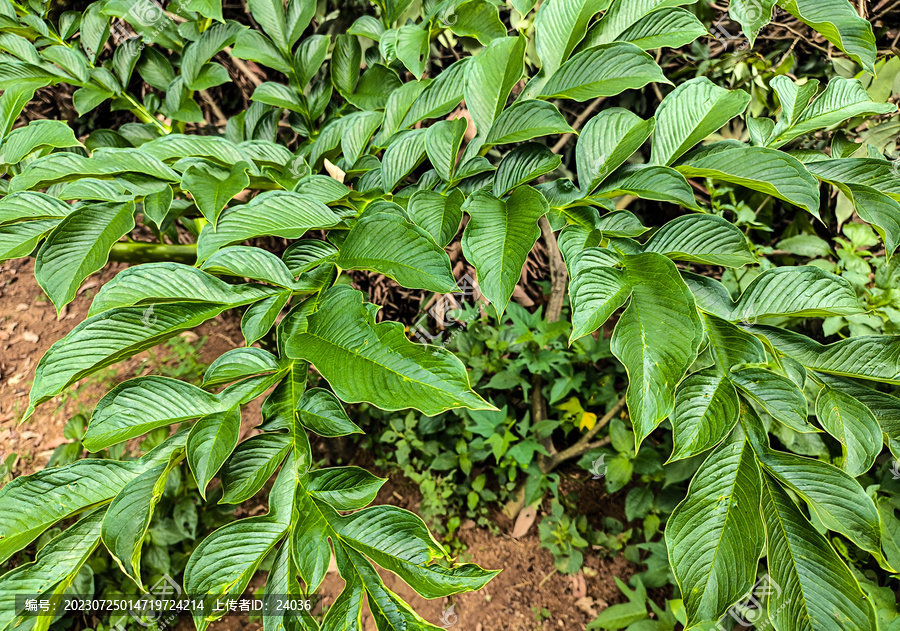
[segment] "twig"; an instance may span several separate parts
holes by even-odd
[[[545,316],[548,321],[553,322],[559,320],[565,297],[566,286],[568,279],[568,272],[563,258],[559,249],[557,239],[547,219],[544,215],[539,222],[549,260],[551,280],[551,293]]]
[[[595,444],[591,442],[598,432],[620,413],[625,406],[626,402],[625,397],[621,397],[610,411],[597,421],[593,428],[585,434],[572,446],[558,453],[548,460],[547,464],[548,468],[543,472],[548,473],[565,461],[580,456],[589,451],[597,446],[601,446],[609,441],[602,440]]]

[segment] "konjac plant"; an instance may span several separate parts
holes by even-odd
[[[777,631],[877,629],[875,608],[840,552],[852,546],[890,574],[874,492],[857,481],[886,449],[900,458],[900,401],[881,384],[900,385],[900,336],[851,337],[825,345],[797,329],[802,319],[859,314],[864,310],[849,281],[813,266],[768,266],[737,296],[716,278],[716,271],[760,263],[745,232],[695,198],[693,183],[709,181],[732,185],[823,222],[832,214],[831,190],[839,190],[881,238],[888,257],[900,244],[900,178],[884,155],[812,142],[822,130],[895,112],[895,106],[873,101],[857,79],[836,77],[825,85],[781,75],[770,82],[781,106],[775,119],[747,114],[749,93],[722,88],[703,76],[673,84],[658,63],[658,49],[683,46],[707,34],[688,0],[378,0],[361,16],[311,0],[249,0],[249,14],[226,20],[218,0],[191,0],[162,7],[149,0],[101,0],[72,12],[38,0],[0,0],[0,260],[33,256],[36,280],[59,311],[109,259],[131,262],[95,294],[88,317],[49,349],[37,366],[24,419],[78,381],[228,311],[238,310],[246,345],[220,355],[198,386],[152,374],[127,380],[106,393],[93,412],[82,443],[96,452],[164,426],[178,428],[163,444],[134,461],[88,459],[17,478],[0,489],[0,561],[6,561],[55,525],[68,525],[29,562],[0,576],[0,629],[45,628],[52,619],[28,614],[14,595],[60,596],[100,545],[139,586],[142,542],[169,473],[184,466],[203,493],[218,476],[226,505],[246,502],[271,483],[268,513],[227,523],[200,542],[183,573],[186,594],[213,597],[241,594],[267,555],[275,555],[264,589],[269,594],[315,593],[333,559],[346,587],[319,623],[310,615],[265,616],[265,629],[359,630],[365,602],[379,629],[435,629],[385,586],[374,565],[394,573],[427,599],[481,589],[497,572],[454,561],[411,511],[370,505],[383,481],[359,467],[315,468],[308,433],[335,438],[360,431],[343,406],[363,402],[385,410],[415,409],[431,416],[453,408],[492,409],[471,387],[464,365],[445,348],[414,343],[399,322],[380,321],[377,307],[346,282],[349,269],[378,273],[409,289],[444,295],[459,289],[445,248],[458,238],[491,314],[503,315],[538,238],[548,247],[555,286],[569,284],[572,342],[614,323],[610,349],[627,371],[627,409],[637,449],[655,431],[672,431],[675,461],[708,454],[664,532],[688,627],[714,624],[752,589],[762,562],[776,587],[765,600]],[[783,0],[777,4],[871,74],[877,61],[873,28],[847,0]],[[102,106],[132,121],[78,138],[66,122],[40,119],[12,129],[36,91],[65,84],[80,116]],[[201,103],[251,63],[272,80],[254,83],[250,107],[227,120],[206,124]],[[799,433],[826,432],[843,446],[839,466],[774,449],[769,439],[778,424]],[[775,0],[733,0],[729,10],[751,44],[775,12]],[[651,118],[607,102],[631,89],[665,94]],[[239,442],[243,406],[262,397],[259,432]],[[576,125],[559,110],[566,101],[600,106]],[[746,140],[714,135],[733,119],[742,119]],[[576,131],[574,165],[563,166],[559,151]],[[615,206],[624,195],[643,200],[641,216]],[[220,615],[207,609],[193,615],[201,631]],[[281,256],[259,245],[289,241]],[[662,221],[661,207],[679,208],[679,217]],[[313,373],[330,388],[306,388]]]

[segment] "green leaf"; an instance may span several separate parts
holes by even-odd
[[[467,128],[467,121],[463,118],[447,121],[441,121],[429,127],[425,135],[425,148],[430,162],[443,181],[452,182],[462,141]]]
[[[893,169],[893,163],[886,160],[866,158],[843,158],[808,162],[805,165],[808,171],[821,180],[836,184],[856,184],[870,187],[890,197],[895,200],[900,201],[900,180]]]
[[[281,471],[269,496],[269,511],[266,515],[251,517],[232,522],[213,532],[202,541],[192,554],[185,568],[184,577],[184,592],[204,598],[207,607],[201,612],[194,613],[197,629],[205,630],[209,620],[223,615],[212,611],[215,598],[228,595],[235,598],[243,593],[262,561],[289,530],[292,506],[292,496],[296,479],[291,467],[285,466]]]
[[[792,631],[802,629],[840,630],[853,629],[873,629],[877,627],[871,605],[853,576],[824,537],[817,532],[781,488],[769,476],[763,476],[762,509],[766,524],[769,572],[773,583],[779,587],[770,594],[767,605],[769,615],[776,628]]]
[[[403,132],[394,140],[384,153],[382,164],[382,184],[384,191],[391,192],[426,158],[426,129],[420,129]]]
[[[187,458],[201,496],[205,498],[208,484],[237,446],[240,430],[241,413],[238,408],[221,413],[217,413],[202,417],[193,427],[187,439]]]
[[[459,105],[464,96],[466,67],[471,57],[464,57],[445,69],[418,94],[411,105],[405,105],[408,109],[405,115],[401,115],[402,121],[396,129],[388,124],[388,111],[390,104],[386,110],[385,127],[392,134],[398,129],[406,129],[423,120],[442,117],[449,113]],[[397,105],[401,108],[406,99],[417,92],[419,88],[410,88],[410,92],[403,92],[403,98]],[[389,136],[383,136],[385,141]]]
[[[858,482],[840,469],[822,461],[767,449],[758,454],[760,465],[770,474],[786,485],[802,499],[826,528],[843,534],[861,548],[880,558],[881,554],[881,532],[878,512],[873,501]]]
[[[747,239],[740,229],[719,216],[698,214],[682,216],[667,223],[651,237],[645,247],[645,251],[663,254],[675,260],[681,260],[697,263],[730,267],[740,267],[757,261],[748,247]]]
[[[181,185],[182,189],[190,193],[196,205],[206,219],[215,226],[221,212],[231,199],[249,186],[250,180],[246,173],[250,166],[244,162],[239,162],[233,166],[229,172],[198,165],[191,166],[184,173]]]
[[[231,504],[239,504],[254,496],[264,485],[283,461],[291,448],[291,436],[280,433],[268,433],[254,436],[240,443],[222,467],[220,474],[224,493],[220,503]]]
[[[265,82],[256,87],[251,97],[251,100],[296,112],[301,114],[306,112],[306,107],[300,99],[300,95],[296,92],[287,86],[271,82]]]
[[[348,402],[367,401],[385,410],[397,410],[412,407],[430,416],[451,408],[493,409],[471,390],[466,372],[461,362],[445,349],[428,347],[409,342],[404,335],[402,325],[395,323],[374,324],[374,314],[364,305],[362,294],[346,286],[337,286],[325,292],[316,312],[310,315],[305,326],[291,335],[286,344],[287,356],[312,362],[341,399]]]
[[[141,324],[153,324],[156,320],[154,303],[179,302],[214,303],[224,306],[239,306],[257,301],[273,292],[272,288],[250,285],[237,285],[229,284],[194,267],[178,263],[165,262],[137,265],[123,270],[103,286],[93,300],[88,315],[94,316],[118,307],[128,307],[142,304]]]
[[[93,506],[109,502],[133,479],[145,471],[168,460],[171,453],[184,445],[185,433],[173,437],[140,459],[126,462],[96,459],[81,460],[63,467],[54,467],[41,470],[27,476],[20,476],[0,489],[0,562],[5,562],[13,554],[30,543],[50,526]]]
[[[336,263],[343,269],[368,269],[385,275],[395,280],[404,287],[425,289],[439,293],[451,293],[458,289],[452,273],[449,257],[426,231],[401,217],[385,213],[379,213],[361,218],[350,231],[342,245]]]
[[[739,364],[761,364],[766,362],[766,353],[762,343],[758,338],[726,320],[714,315],[703,312],[702,316],[709,343],[708,349],[715,359],[717,365],[725,374],[729,373],[731,368]],[[689,283],[696,300],[698,292]]]
[[[407,211],[411,220],[428,233],[442,249],[447,246],[458,233],[462,218],[462,206],[465,201],[465,197],[459,189],[452,189],[448,195],[426,190],[418,190],[410,199]]]
[[[101,399],[94,411],[83,442],[88,451],[99,451],[126,440],[140,436],[156,428],[175,424],[196,418],[225,412],[228,408],[225,402],[217,396],[185,382],[171,378],[151,375],[127,380],[114,388]]]
[[[232,21],[226,23],[214,24],[204,31],[198,40],[188,45],[182,54],[181,67],[181,74],[185,87],[191,90],[203,89],[202,85],[204,69],[213,57],[225,48],[235,43],[237,36],[247,27]],[[254,4],[258,4],[266,0],[250,0],[251,11]],[[226,71],[225,75],[226,81],[228,76]]]
[[[141,577],[141,550],[156,505],[162,497],[169,472],[180,463],[182,455],[177,451],[167,464],[162,464],[146,471],[136,477],[125,485],[112,501],[103,520],[100,537],[121,570],[143,589]]]
[[[688,178],[702,178],[706,177],[740,185],[792,203],[804,209],[815,217],[819,218],[819,186],[815,179],[798,160],[783,152],[763,147],[751,147],[735,141],[723,141],[698,150],[676,164],[675,168]]]
[[[360,75],[362,59],[361,48],[357,37],[345,34],[340,34],[335,39],[335,45],[332,52],[331,67],[331,79],[335,88],[342,94],[351,94],[355,91]]]
[[[289,34],[285,18],[284,3],[279,0],[248,0],[248,7],[255,21],[260,25],[262,29],[283,52],[290,54]]]
[[[58,225],[60,219],[43,219],[39,220],[26,221],[0,226],[0,260],[14,259],[27,256],[33,252],[40,241]]]
[[[736,440],[723,445],[709,456],[691,482],[687,497],[675,510],[667,523],[666,540],[673,571],[684,599],[689,627],[701,621],[716,621],[753,586],[766,534],[759,511],[761,488],[760,475],[753,451],[746,442]],[[770,558],[774,551],[769,547]]]
[[[112,247],[121,237],[129,233],[134,227],[134,204],[98,204],[81,206],[65,217],[45,242],[38,253],[35,264],[35,278],[58,310],[73,300],[79,287],[88,276],[105,265]]]
[[[561,165],[562,161],[560,157],[552,152],[550,148],[540,143],[525,143],[517,147],[503,158],[494,177],[493,194],[500,199],[516,187],[533,181],[541,176],[554,171]]]
[[[793,116],[787,116],[783,113],[767,145],[777,147],[782,145],[797,137],[819,129],[831,128],[853,117],[867,115],[888,114],[896,111],[896,105],[874,102],[858,80],[835,77],[829,83],[825,91],[800,113]],[[777,84],[773,77],[773,85],[781,85],[783,94],[790,89],[786,84],[792,84],[787,77],[780,76]],[[806,83],[815,89],[815,82]]]
[[[538,221],[548,210],[548,204],[541,194],[526,185],[515,190],[507,201],[498,199],[485,190],[477,191],[467,201],[464,208],[470,217],[462,238],[462,247],[465,258],[476,267],[479,286],[483,294],[496,308],[498,315],[503,313],[520,278],[526,258],[541,234]]]
[[[256,62],[290,76],[292,72],[291,60],[270,39],[257,30],[249,29],[239,33],[232,53],[235,57]]]
[[[603,197],[617,197],[623,195],[632,195],[645,199],[670,202],[693,209],[698,207],[691,188],[684,176],[671,167],[648,165],[625,165],[619,169],[608,178],[604,180],[594,194]]]
[[[241,329],[247,347],[263,338],[272,328],[291,296],[291,290],[286,290],[251,305],[245,312],[241,321]]]
[[[707,77],[699,77],[682,83],[664,98],[656,112],[656,126],[652,145],[651,162],[658,165],[671,165],[681,156],[702,140],[718,130],[733,118],[745,110],[750,100],[750,95],[741,90],[729,90],[716,86]]]
[[[310,472],[307,477],[306,489],[311,497],[327,503],[337,510],[352,510],[364,508],[374,500],[379,490],[386,480],[377,477],[365,470],[354,466],[348,467],[334,467]]]
[[[205,303],[173,303],[156,305],[151,313],[143,306],[117,308],[88,318],[50,348],[37,365],[30,395],[30,402],[24,418],[30,417],[37,405],[54,397],[69,385],[101,369],[154,346],[186,329],[192,328],[228,309],[230,307]]]
[[[413,24],[407,24],[396,30],[396,56],[418,81],[424,73],[429,54],[429,33],[427,29]]]
[[[494,4],[486,0],[470,0],[452,8],[455,20],[449,25],[449,29],[455,34],[466,37],[473,37],[486,46],[495,40],[502,38],[506,39],[507,29],[500,19],[498,9]]]
[[[851,315],[860,313],[862,309],[851,285],[847,280],[813,266],[799,266],[769,269],[758,276],[744,291],[732,310],[731,319],[755,322],[758,318],[775,316],[820,317],[832,315]]]
[[[708,31],[692,12],[681,8],[667,7],[648,14],[621,33],[616,39],[634,44],[643,50],[651,50],[665,47],[676,48],[689,44],[698,38],[707,35]]]
[[[325,61],[330,44],[330,36],[314,34],[303,39],[294,55],[293,64],[297,74],[299,85],[303,87],[308,85]]]
[[[201,269],[211,273],[246,278],[257,281],[270,283],[283,288],[292,288],[295,284],[292,273],[284,262],[272,253],[261,248],[246,246],[229,246],[214,253],[201,265]]]
[[[786,0],[779,5],[815,30],[836,46],[845,52],[871,74],[875,74],[876,45],[871,23],[860,16],[852,5],[842,0]]]
[[[70,152],[61,152],[40,158],[32,162],[19,174],[10,181],[10,192],[22,191],[37,188],[45,188],[54,183],[71,181],[85,177],[109,177],[120,174],[131,173],[146,175],[161,180],[173,182],[180,181],[180,175],[146,152],[133,149],[97,148],[89,158]]]
[[[364,433],[350,419],[339,400],[330,391],[319,388],[312,388],[304,393],[297,403],[296,408],[299,421],[308,429],[321,436],[330,437],[337,437],[357,433]]]
[[[414,587],[419,594],[426,598],[439,598],[466,591],[479,590],[499,572],[485,571],[472,563],[448,569],[432,561],[446,557],[443,549],[433,538],[422,520],[411,512],[392,506],[375,506],[357,512],[343,518],[334,515],[335,529],[343,542],[367,556],[380,566],[394,573]]]
[[[674,447],[670,462],[687,458],[700,454],[717,445],[731,432],[738,420],[739,401],[734,387],[728,378],[711,370],[706,370],[691,375],[680,384],[676,392],[674,411],[671,418]]]
[[[590,194],[594,192],[602,181],[626,161],[646,140],[652,132],[655,124],[654,119],[644,120],[624,108],[609,108],[594,116],[583,128],[576,147],[576,158],[579,184],[583,193]]]
[[[35,120],[23,127],[13,130],[5,139],[0,147],[0,164],[17,164],[24,158],[39,149],[65,147],[80,146],[71,129],[66,123],[53,120]]]
[[[554,104],[543,101],[531,99],[518,101],[499,115],[490,130],[485,141],[485,146],[490,146],[516,143],[544,136],[574,132]]]
[[[524,58],[527,41],[521,36],[498,39],[492,42],[467,65],[465,73],[465,100],[479,135],[484,138],[491,131],[494,123],[504,110],[512,89],[522,76],[524,69]]]
[[[740,24],[743,32],[748,38],[750,47],[752,47],[758,34],[772,20],[772,13],[777,0],[733,0],[729,6],[729,12],[731,19]]]
[[[50,80],[37,80],[33,79],[20,81],[6,88],[0,98],[0,140],[6,137],[9,133],[22,111],[38,89],[47,85]]]
[[[571,99],[582,102],[590,99],[616,95],[630,89],[638,89],[652,82],[668,83],[660,68],[649,54],[632,44],[621,42],[617,42],[587,50],[576,55],[553,74],[540,91],[540,99],[556,98]]]
[[[890,259],[900,243],[900,204],[892,198],[870,187],[854,184],[840,185],[841,190],[849,197],[861,219],[872,225],[881,237],[887,254]]]
[[[269,352],[259,348],[243,348],[239,347],[228,351],[219,356],[207,369],[203,378],[203,388],[231,382],[247,377],[277,372],[281,367],[277,358]]]
[[[0,628],[39,628],[52,622],[52,616],[45,620],[34,618],[35,613],[27,611],[27,597],[53,602],[59,594],[69,589],[87,560],[98,546],[100,539],[100,524],[106,511],[105,507],[90,512],[72,526],[52,539],[40,549],[34,562],[22,564],[0,577]]]
[[[894,358],[900,353],[900,341],[894,336],[863,336],[846,339],[827,345],[820,344],[800,334],[773,327],[759,326],[754,328],[754,332],[765,335],[776,348],[809,369],[833,375],[866,379],[900,385],[900,371]]]
[[[853,397],[838,390],[825,386],[819,393],[816,403],[816,414],[824,429],[841,443],[844,457],[842,468],[850,475],[854,477],[861,475],[870,469],[882,447],[882,433],[877,421],[871,411],[863,404]]]
[[[765,409],[773,418],[797,432],[805,433],[817,431],[807,421],[808,412],[806,399],[803,393],[794,382],[787,378],[765,369],[753,367],[749,367],[731,372],[731,380],[742,393]]]
[[[569,289],[572,306],[572,332],[569,339],[570,344],[575,340],[591,333],[603,325],[615,311],[625,303],[631,292],[625,272],[612,266],[616,263],[609,252],[600,248],[588,248],[575,255],[569,264],[571,280]]]
[[[334,259],[338,252],[336,248],[328,242],[309,239],[302,239],[292,243],[284,253],[282,259],[288,267],[293,275],[299,275]]]
[[[609,6],[609,0],[548,0],[542,3],[535,18],[535,41],[536,51],[541,63],[541,71],[538,77],[538,85],[526,87],[526,99],[534,95],[528,92],[540,88],[541,80],[545,81],[562,66],[585,35],[588,24],[595,15]]]
[[[616,326],[611,342],[611,351],[625,366],[629,381],[626,397],[629,411],[635,430],[636,451],[643,439],[674,411],[674,391],[695,358],[702,338],[701,322],[692,295],[670,260],[656,253],[623,256],[627,283],[633,287],[631,301]]]
[[[339,217],[330,209],[322,203],[309,200],[299,194],[285,191],[269,191],[256,196],[251,202],[236,207],[223,214],[215,227],[209,224],[205,226],[198,240],[198,262],[202,262],[217,250],[225,246],[263,235],[295,239],[301,238],[308,230],[332,227],[338,223]]]

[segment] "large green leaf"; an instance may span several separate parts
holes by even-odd
[[[631,292],[625,272],[614,267],[616,260],[609,252],[600,248],[588,248],[575,255],[569,263],[571,280],[569,289],[572,306],[572,332],[570,336],[570,343],[594,331],[604,324],[615,311],[625,303]]]
[[[825,462],[764,448],[758,455],[760,465],[770,474],[786,485],[808,504],[811,510],[826,528],[843,534],[862,549],[870,552],[877,557],[881,556],[881,540],[879,516],[873,501],[859,483],[841,470]]]
[[[870,469],[882,447],[882,433],[877,421],[871,411],[862,403],[848,394],[826,386],[819,393],[816,403],[816,414],[824,429],[841,443],[844,456],[842,467],[848,474],[854,477],[861,475]]]
[[[769,269],[758,276],[745,290],[733,308],[731,319],[755,322],[757,318],[774,316],[818,317],[833,315],[853,315],[861,312],[862,308],[850,283],[844,279],[813,266],[800,266]]]
[[[18,625],[13,624],[16,617],[25,612],[26,600],[47,595],[51,591],[69,585],[100,542],[101,523],[106,510],[104,506],[86,515],[82,519],[47,543],[38,553],[34,562],[22,564],[0,577],[0,629],[16,628]],[[27,623],[18,628],[30,628]]]
[[[667,7],[652,12],[635,23],[619,35],[618,40],[629,42],[645,50],[650,50],[664,47],[677,48],[690,43],[698,38],[707,34],[707,30],[694,14],[687,10],[679,8]]]
[[[384,154],[382,162],[382,184],[384,191],[390,192],[423,161],[426,156],[426,147],[425,140],[427,129],[418,129],[400,133],[392,142]]]
[[[201,417],[225,412],[228,408],[224,400],[193,385],[176,379],[151,375],[125,381],[117,386],[101,399],[94,411],[87,431],[83,440],[85,447],[91,451],[98,451],[123,441],[140,436],[158,427],[166,426]]]
[[[54,397],[69,385],[101,369],[154,346],[186,329],[192,328],[228,309],[227,306],[205,303],[173,303],[155,305],[152,311],[142,306],[115,308],[84,320],[62,339],[53,344],[37,365],[30,395],[29,407],[25,414],[26,420],[33,413],[35,406]]]
[[[635,430],[636,448],[673,411],[675,389],[696,357],[702,337],[702,327],[692,294],[682,280],[675,265],[664,256],[654,253],[623,256],[626,280],[633,288],[631,301],[616,326],[611,342],[611,351],[625,366],[629,381],[626,397],[629,411]]]
[[[415,193],[410,200],[407,210],[410,218],[414,223],[428,232],[440,247],[446,247],[454,238],[459,230],[463,214],[462,207],[465,201],[465,197],[459,189],[453,189],[447,194],[443,194],[432,191],[420,190]]]
[[[450,408],[491,409],[469,386],[468,377],[462,363],[447,350],[414,344],[406,338],[399,323],[374,323],[374,316],[364,304],[362,294],[346,286],[338,286],[326,291],[315,313],[309,315],[306,324],[287,339],[286,350],[288,356],[310,361],[342,400],[349,402],[369,402],[383,409],[396,410],[413,407],[431,416]]]
[[[210,621],[224,614],[213,612],[213,603],[216,597],[229,595],[235,597],[243,592],[265,557],[287,533],[290,526],[294,487],[296,480],[292,467],[284,466],[281,471],[269,496],[269,512],[265,515],[247,518],[232,522],[213,532],[197,546],[187,564],[184,574],[184,587],[186,592],[206,600],[209,606],[202,611],[194,613],[194,621],[200,631],[205,630]]]
[[[609,6],[610,0],[547,0],[541,4],[535,19],[535,41],[536,51],[541,63],[541,70],[535,82],[526,89],[526,98],[535,96],[541,85],[563,65],[585,34],[589,23],[596,14]]]
[[[758,326],[753,329],[755,333],[763,334],[777,349],[810,369],[833,375],[860,378],[896,384],[900,384],[900,365],[897,360],[900,355],[900,340],[894,336],[863,336],[850,338],[827,345],[823,345],[803,335],[780,328],[765,326]]]
[[[731,380],[745,396],[762,406],[772,417],[797,432],[806,433],[818,431],[807,423],[808,408],[805,396],[795,383],[788,378],[763,368],[747,367],[731,372]]]
[[[653,131],[655,121],[651,119],[645,121],[625,108],[609,108],[594,116],[585,126],[580,134],[576,149],[576,158],[579,184],[583,193],[588,194],[594,192],[602,181],[629,158],[643,144]]]
[[[777,589],[770,590],[767,606],[769,615],[776,628],[786,631],[804,630],[841,631],[853,630],[866,631],[878,628],[872,607],[853,575],[823,536],[818,533],[786,494],[771,477],[763,475],[762,509],[766,524],[769,575]]]
[[[720,443],[733,429],[738,420],[739,402],[734,386],[728,378],[711,370],[707,370],[691,375],[680,384],[676,392],[674,409],[671,419],[674,448],[670,461],[678,460],[698,455]]]
[[[221,212],[229,201],[236,195],[249,186],[250,180],[246,173],[249,168],[249,164],[240,162],[233,166],[229,172],[200,165],[193,165],[184,172],[181,185],[182,189],[190,193],[197,207],[208,221],[215,225]]]
[[[503,313],[521,276],[522,270],[527,257],[540,235],[538,221],[549,209],[543,196],[531,187],[524,186],[515,190],[508,200],[500,200],[485,190],[477,191],[467,201],[464,208],[471,217],[462,236],[462,246],[465,257],[477,269],[478,283],[482,293],[495,307],[499,315]]]
[[[329,228],[338,223],[339,218],[335,213],[322,203],[310,200],[299,194],[285,191],[270,191],[259,195],[250,202],[232,209],[222,215],[217,225],[206,224],[198,240],[198,261],[202,262],[215,251],[227,245],[263,235],[268,235],[292,239],[299,239],[309,230],[320,228]]]
[[[543,136],[574,132],[555,105],[541,100],[530,99],[518,101],[501,113],[493,124],[485,141],[485,145],[490,146],[520,142]]]
[[[826,90],[795,116],[788,116],[784,111],[773,132],[772,137],[767,143],[768,146],[778,147],[801,135],[820,129],[830,128],[856,116],[885,114],[897,111],[895,105],[873,101],[858,79],[846,79],[842,77],[835,77],[829,83]],[[773,86],[781,86],[781,94],[790,93],[799,89],[784,75],[772,79]],[[815,87],[814,81],[806,83]]]
[[[377,213],[360,219],[351,230],[342,244],[336,262],[342,269],[368,269],[388,276],[407,288],[425,289],[439,293],[451,293],[458,289],[452,274],[449,257],[425,230],[399,216],[385,213]]]
[[[658,165],[670,165],[699,142],[722,127],[730,120],[744,111],[750,100],[750,95],[741,90],[729,90],[716,86],[707,77],[699,77],[683,83],[665,97],[656,112],[656,126],[652,147],[651,162]]]
[[[674,203],[693,209],[698,207],[691,188],[684,176],[674,169],[664,166],[634,164],[621,167],[608,178],[604,180],[596,191],[594,195],[605,197],[617,197],[623,195],[633,195],[640,198]]]
[[[35,264],[35,277],[58,310],[73,300],[79,287],[88,276],[105,265],[114,243],[134,229],[134,204],[98,204],[82,206],[65,217],[45,242],[38,253]]]
[[[431,164],[444,182],[452,182],[462,141],[468,126],[468,122],[464,117],[452,120],[439,122],[429,127],[425,136],[425,149]]]
[[[843,0],[784,0],[780,6],[810,26],[832,43],[845,52],[871,74],[875,73],[876,46],[871,23],[859,15],[853,5]]]
[[[187,440],[187,458],[197,484],[198,491],[204,498],[207,485],[236,447],[239,439],[241,415],[238,408],[221,413],[215,413],[201,418],[192,428]]]
[[[857,184],[872,188],[900,202],[900,180],[895,172],[893,163],[886,160],[871,158],[843,158],[841,159],[832,159],[816,160],[805,163],[807,170],[817,178],[835,184]]]
[[[724,141],[703,148],[687,156],[676,164],[676,169],[689,178],[710,178],[740,185],[795,204],[818,218],[819,214],[819,186],[816,180],[798,160],[783,152],[763,147],[748,146],[736,141]]]
[[[292,447],[291,436],[281,433],[267,433],[253,436],[240,444],[223,465],[220,474],[224,493],[220,503],[239,504],[255,496],[285,459]]]
[[[71,181],[87,177],[103,177],[108,178],[117,174],[132,173],[144,175],[164,181],[177,182],[181,176],[148,153],[134,149],[98,148],[90,158],[68,152],[56,153],[33,161],[19,174],[10,181],[10,192],[46,187],[54,183]]]
[[[122,571],[143,588],[141,577],[141,550],[156,505],[162,497],[169,473],[181,460],[182,456],[180,450],[170,458],[169,463],[159,465],[142,473],[126,484],[113,500],[103,520],[101,535],[103,542]]]
[[[668,83],[661,69],[649,54],[632,44],[620,42],[599,46],[577,54],[554,73],[540,91],[540,99],[558,98],[571,99],[582,102],[590,99],[615,95],[630,89],[638,89],[652,82]]]
[[[562,161],[560,157],[552,152],[550,148],[540,143],[524,143],[506,155],[501,162],[495,174],[494,179],[493,193],[496,197],[501,198],[518,186],[531,182],[542,176],[554,171],[560,166]]]
[[[697,263],[730,267],[741,267],[756,261],[748,246],[747,239],[740,229],[724,219],[715,215],[696,214],[683,216],[667,223],[655,233],[645,246],[645,251],[663,254],[675,260],[682,260]]]
[[[463,98],[465,87],[465,70],[471,57],[465,57],[454,63],[443,71],[420,92],[411,105],[407,105],[408,110],[403,117],[398,129],[406,129],[425,119],[438,118],[446,115],[459,105]],[[389,113],[386,109],[385,128],[391,129],[388,118]],[[391,133],[397,130],[393,129]]]
[[[490,44],[467,65],[465,77],[465,99],[479,135],[485,138],[495,121],[504,109],[511,90],[521,77],[524,70],[524,57],[527,40],[523,37],[497,39]]]
[[[3,141],[0,151],[0,164],[17,164],[24,158],[38,149],[45,148],[71,147],[80,145],[70,127],[64,122],[52,120],[36,120],[23,127],[13,130]]]
[[[666,526],[666,540],[673,571],[684,599],[689,627],[702,621],[716,621],[752,587],[755,580],[759,557],[763,548],[765,532],[759,510],[761,488],[760,475],[753,451],[744,440],[733,440],[712,453],[692,480],[685,500],[675,509]]]
[[[729,12],[731,19],[739,23],[743,32],[747,37],[752,48],[758,33],[772,20],[772,13],[777,0],[733,0],[729,5]]]
[[[313,388],[303,393],[302,397],[296,403],[297,418],[306,428],[322,436],[331,437],[343,436],[356,433],[363,433],[356,424],[352,422],[340,402],[334,394],[327,390],[319,388]]]
[[[52,525],[91,507],[109,502],[132,480],[145,471],[168,461],[172,452],[183,447],[187,435],[183,432],[174,436],[138,460],[123,462],[112,460],[86,459],[61,467],[47,468],[26,476],[20,476],[0,489],[0,562],[4,562],[13,554],[31,542]]]

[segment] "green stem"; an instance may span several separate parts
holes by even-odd
[[[196,261],[196,255],[197,249],[196,244],[178,245],[159,244],[139,242],[124,242],[114,244],[110,254],[110,261],[123,262],[134,264],[152,262],[165,262],[170,261],[193,265]]]

